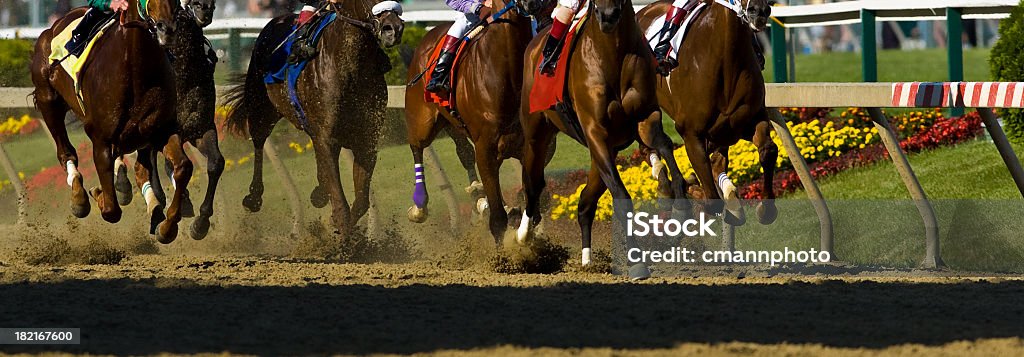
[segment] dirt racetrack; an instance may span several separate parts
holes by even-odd
[[[613,355],[635,352],[656,355],[739,353],[756,355],[807,354],[861,355],[882,352],[935,355],[1019,355],[1024,347],[1024,280],[1016,278],[913,277],[913,272],[876,272],[872,278],[848,274],[834,278],[756,271],[733,274],[693,272],[681,276],[634,283],[606,274],[572,272],[549,275],[504,275],[478,269],[454,270],[432,262],[400,264],[332,264],[254,257],[135,255],[113,265],[28,266],[17,263],[0,263],[0,327],[81,327],[84,343],[74,346],[0,346],[2,352],[62,352],[100,354],[224,353],[256,355],[418,353],[459,354],[590,354]]]

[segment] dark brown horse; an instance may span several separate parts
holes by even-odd
[[[544,174],[545,160],[539,155],[558,132],[575,133],[565,122],[578,120],[583,142],[590,150],[591,170],[578,207],[578,221],[582,230],[583,265],[590,263],[591,231],[599,197],[608,189],[613,195],[615,216],[618,222],[625,222],[626,213],[633,210],[631,198],[618,173],[615,162],[618,151],[637,141],[652,148],[665,157],[672,179],[672,193],[678,210],[689,211],[688,203],[685,199],[686,183],[672,156],[672,142],[662,129],[662,116],[655,93],[655,73],[652,50],[648,48],[634,17],[634,10],[629,0],[592,0],[589,5],[590,18],[580,31],[576,48],[569,59],[567,96],[574,112],[565,120],[559,119],[561,114],[551,110],[529,113],[529,90],[533,85],[544,36],[537,36],[526,52],[522,113],[522,122],[526,144],[524,150],[524,182],[528,203],[516,238],[523,242],[542,218],[538,203],[545,183]],[[650,273],[645,264],[635,264],[629,268],[630,278],[646,278]],[[627,246],[635,248],[636,242],[627,236]]]
[[[726,207],[742,221],[742,211],[735,186],[723,174],[728,172],[728,148],[741,139],[752,141],[758,149],[763,174],[765,199],[757,207],[759,222],[766,224],[773,222],[777,215],[772,188],[778,150],[770,135],[771,127],[765,105],[765,86],[759,63],[750,42],[754,31],[764,30],[769,18],[770,6],[766,0],[742,0],[737,3],[736,11],[713,1],[693,20],[693,24],[679,50],[679,65],[666,77],[658,76],[658,102],[675,121],[677,130],[684,139],[687,155],[695,171],[705,197],[714,200],[724,198]],[[646,29],[656,18],[664,17],[672,2],[664,0],[645,7],[636,15],[641,26]]]
[[[202,28],[211,23],[215,4],[215,0],[185,0],[183,9],[178,12],[175,18],[176,28],[170,42],[165,46],[174,58],[173,64],[177,93],[177,118],[182,141],[196,147],[207,159],[206,165],[208,180],[206,193],[198,215],[190,226],[189,235],[194,239],[203,239],[209,231],[217,185],[224,168],[224,159],[220,151],[214,118],[216,99],[214,75],[217,59],[203,33]],[[115,162],[116,173],[115,184],[121,205],[126,205],[131,202],[132,192],[126,169],[122,162]],[[182,204],[182,217],[194,217],[193,205],[186,188]],[[163,201],[160,175],[154,175],[151,182],[159,199]],[[166,161],[168,172],[172,170],[170,161]]]
[[[79,102],[72,78],[59,66],[49,60],[52,38],[85,12],[84,8],[74,10],[43,32],[37,41],[31,67],[36,107],[40,110],[56,144],[58,161],[67,167],[69,184],[72,188],[71,208],[74,215],[81,218],[89,214],[90,206],[82,178],[77,169],[78,157],[75,148],[69,141],[64,122],[65,113],[70,109],[83,121],[85,130],[93,144],[93,155],[101,187],[91,189],[89,193],[96,199],[103,218],[109,222],[118,222],[121,216],[114,189],[114,158],[138,149],[141,158],[136,166],[137,182],[143,188],[151,218],[151,233],[156,233],[159,241],[168,243],[176,238],[183,191],[191,177],[192,165],[182,150],[175,117],[176,94],[172,71],[165,52],[160,46],[175,31],[174,16],[179,8],[177,2],[166,0],[149,0],[141,13],[139,0],[131,0],[127,11],[120,13],[120,24],[112,27],[97,41],[83,67],[80,84],[83,100]],[[161,150],[174,166],[175,192],[165,218],[161,205],[150,196],[149,182],[156,150]],[[157,37],[150,31],[155,28]]]
[[[521,1],[515,4],[516,9],[506,12],[503,17],[486,26],[477,38],[467,44],[454,71],[456,114],[435,103],[429,103],[424,100],[425,79],[415,83],[406,90],[406,103],[405,108],[409,143],[415,164],[414,203],[409,210],[409,219],[420,223],[426,218],[428,197],[422,171],[423,150],[431,144],[439,131],[446,128],[456,131],[453,138],[458,146],[461,136],[468,136],[475,144],[475,160],[485,192],[489,215],[489,229],[498,245],[509,223],[499,181],[499,169],[504,160],[511,158],[521,158],[522,132],[518,119],[520,93],[522,82],[523,54],[532,37],[531,19],[519,13],[526,13]],[[416,50],[409,68],[410,81],[427,68],[435,47],[451,25],[436,27],[427,33]],[[507,3],[500,0],[494,2],[495,8],[504,8]]]
[[[393,11],[386,11],[375,17],[370,13],[375,0],[352,0],[341,2],[336,8],[339,18],[326,27],[318,43],[320,54],[309,62],[299,77],[296,91],[309,122],[304,128],[290,101],[286,84],[264,84],[272,52],[290,33],[296,15],[289,14],[274,19],[263,29],[255,43],[245,83],[234,88],[228,94],[227,101],[233,108],[227,123],[238,131],[247,127],[255,148],[254,174],[249,193],[243,200],[243,205],[252,212],[259,211],[262,205],[263,184],[262,177],[264,143],[278,121],[284,117],[310,136],[316,156],[318,185],[310,196],[315,207],[325,207],[328,195],[333,208],[332,217],[334,228],[345,236],[351,227],[369,209],[369,193],[371,176],[377,159],[377,143],[385,117],[387,93],[384,75],[390,68],[389,61],[381,46],[390,47],[399,44],[404,27],[401,18]],[[356,196],[351,209],[341,186],[338,162],[341,148],[350,148],[354,154],[353,175]]]

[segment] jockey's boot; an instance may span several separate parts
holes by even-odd
[[[539,67],[541,75],[552,76],[554,75],[557,63],[560,56],[563,41],[552,36],[549,35],[542,50],[542,59]]]
[[[312,42],[315,29],[312,23],[314,18],[317,14],[315,12],[316,9],[308,5],[303,7],[296,21],[298,36],[293,43],[290,54],[288,58],[288,63],[298,63],[312,59],[317,55],[319,51]]]
[[[557,62],[559,58],[563,43],[563,39],[568,29],[568,25],[561,22],[556,18],[552,23],[549,33],[542,51],[542,57],[539,67],[541,75],[549,76],[553,76],[555,72]]]
[[[72,32],[72,38],[65,45],[65,49],[74,56],[81,56],[87,44],[90,35],[93,30],[105,17],[106,13],[97,9],[91,9],[84,14],[82,19],[77,26]]]
[[[671,41],[681,26],[682,21],[686,18],[687,11],[681,8],[671,7],[666,15],[663,27],[659,33],[661,37],[654,49],[655,57],[658,63],[657,72],[666,77],[674,68],[678,66],[678,61],[670,56],[669,53],[672,47]]]
[[[432,93],[448,93],[451,91],[450,82],[451,67],[456,55],[456,51],[461,39],[451,36],[446,36],[444,43],[442,45],[442,49],[429,81],[425,86],[425,90]]]

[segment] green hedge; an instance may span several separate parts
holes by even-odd
[[[392,70],[386,74],[386,80],[389,85],[402,85],[406,84],[407,74],[407,66],[416,47],[427,32],[426,28],[420,25],[407,25],[404,30],[401,44],[386,50],[391,62]]]
[[[29,65],[33,47],[33,42],[26,40],[0,40],[0,87],[32,87],[29,71]]]
[[[999,29],[999,40],[992,49],[989,60],[992,78],[997,81],[1004,81],[1015,82],[1024,81],[1024,30],[1024,1],[1011,12],[1010,17],[1001,21]],[[1004,129],[1011,140],[1017,143],[1024,143],[1024,111],[1017,109],[1002,111]]]

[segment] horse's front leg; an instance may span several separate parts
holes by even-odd
[[[376,147],[361,147],[352,151],[352,161],[353,165],[352,172],[355,196],[352,206],[350,223],[354,225],[366,214],[370,207],[371,181],[377,160],[377,154]]]
[[[707,152],[705,148],[705,140],[699,138],[694,134],[688,133],[684,135],[684,139],[687,155],[696,174],[701,188],[707,202],[706,209],[713,214],[717,214],[721,212],[723,207],[723,203],[716,187],[716,183],[712,172],[711,163]]]
[[[601,179],[605,184],[613,197],[613,247],[617,246],[618,236],[625,236],[625,249],[619,252],[618,257],[627,258],[630,251],[640,248],[634,237],[624,229],[628,218],[627,213],[633,212],[633,204],[630,194],[626,188],[617,170],[615,159],[616,154],[608,143],[608,133],[594,133],[599,130],[592,130],[587,137],[587,143],[590,150],[593,167],[596,167]],[[644,262],[630,263],[626,258],[626,265],[628,265],[628,275],[631,280],[647,279],[651,274],[650,270]],[[581,120],[581,122],[594,125],[608,121],[593,118],[589,120]]]
[[[199,214],[191,224],[189,233],[192,238],[198,240],[203,239],[208,233],[210,226],[210,219],[212,216],[214,208],[214,200],[220,178],[223,173],[225,165],[225,160],[219,148],[217,133],[215,129],[211,129],[205,133],[197,142],[197,147],[207,159],[207,166],[208,183],[204,200],[200,208]]]
[[[524,145],[522,164],[523,168],[522,175],[523,185],[526,197],[526,205],[517,232],[517,243],[524,244],[534,233],[534,229],[540,224],[542,217],[540,210],[541,195],[546,184],[544,172],[547,162],[547,151],[558,129],[549,124],[543,114],[528,114],[524,112],[521,121],[524,132]]]
[[[100,183],[100,187],[95,187],[90,190],[90,194],[94,197],[100,210],[104,220],[111,223],[116,223],[120,221],[122,213],[115,194],[114,183],[114,157],[111,151],[111,146],[107,143],[99,141],[94,143],[93,155],[96,170]]]
[[[332,206],[332,222],[336,233],[340,233],[343,237],[347,237],[351,229],[349,222],[350,218],[350,208],[340,181],[339,165],[340,145],[328,135],[317,135],[312,137],[313,144],[316,157],[318,185],[325,188],[328,192]]]
[[[671,140],[664,131],[662,123],[662,112],[654,111],[643,121],[638,125],[638,134],[643,144],[648,146],[656,151],[656,155],[648,156],[653,170],[661,164],[658,156],[664,159],[667,165],[659,170],[653,172],[658,172],[657,178],[661,187],[667,184],[671,187],[673,202],[672,210],[688,215],[691,209],[690,203],[687,199],[687,184],[674,157],[674,146]]]
[[[487,205],[489,209],[489,229],[495,241],[496,246],[500,246],[508,224],[508,218],[501,191],[499,174],[501,163],[497,150],[497,132],[481,135],[479,140],[476,144],[476,162],[480,169],[486,196]]]
[[[167,217],[157,228],[158,240],[162,243],[169,243],[176,238],[178,231],[178,224],[181,220],[181,205],[189,182],[192,176],[193,166],[182,148],[182,144],[179,135],[173,135],[165,146],[163,151],[165,158],[171,162],[173,166],[173,174],[172,180],[174,188],[171,202],[167,210]]]
[[[68,108],[67,104],[62,100],[58,98],[56,93],[52,89],[48,90],[37,89],[36,104],[42,115],[51,137],[55,141],[57,161],[66,169],[67,183],[72,191],[70,206],[73,215],[78,218],[84,218],[89,215],[91,207],[81,174],[78,169],[79,159],[74,145],[70,142],[64,121]]]
[[[726,146],[716,147],[711,155],[712,173],[716,180],[716,186],[720,191],[726,210],[726,215],[724,219],[731,225],[736,226],[745,224],[745,213],[741,202],[738,195],[738,190],[728,175],[729,160],[728,147]]]
[[[150,220],[149,234],[156,235],[157,226],[166,218],[163,211],[164,205],[158,198],[151,182],[151,178],[155,172],[153,167],[155,167],[153,158],[156,152],[149,148],[139,150],[135,166],[136,183],[146,204]]]
[[[132,202],[133,194],[131,183],[128,176],[127,167],[125,160],[128,155],[119,155],[114,162],[114,173],[115,177],[114,181],[114,185],[118,202],[122,206],[127,206]]]
[[[262,206],[264,189],[263,176],[264,146],[276,122],[270,122],[266,127],[254,126],[249,127],[252,142],[254,147],[253,174],[249,188],[249,192],[243,199],[243,205],[249,212],[259,212]]]

